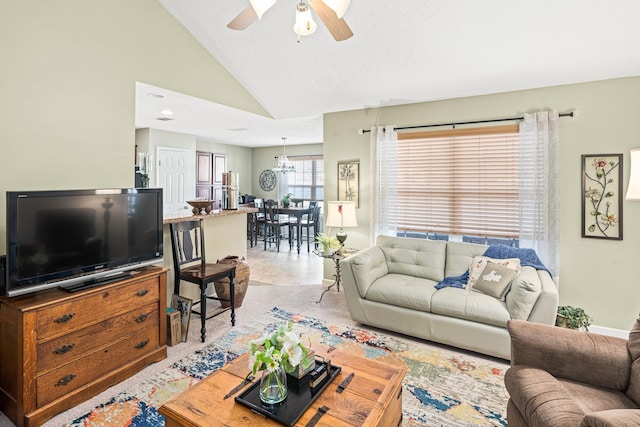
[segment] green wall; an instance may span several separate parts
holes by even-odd
[[[276,161],[275,157],[283,153],[283,146],[278,146],[255,148],[252,151],[253,173],[251,178],[252,190],[253,195],[259,198],[268,199],[278,199],[277,188],[268,192],[263,191],[260,187],[259,182],[259,176],[262,171],[266,169],[272,169],[275,165]],[[323,144],[306,144],[304,145],[288,145],[286,148],[286,153],[288,157],[308,155],[323,155]]]
[[[519,116],[523,113],[546,109],[553,109],[562,112],[577,110],[579,115],[574,118],[562,118],[560,130],[561,143],[560,154],[561,227],[559,292],[561,305],[582,306],[594,319],[594,323],[600,326],[628,330],[638,315],[640,308],[636,267],[640,252],[640,202],[623,201],[623,241],[581,238],[581,154],[624,153],[623,187],[626,192],[629,170],[629,150],[640,145],[640,77],[619,79],[507,93],[380,108],[371,108],[324,115],[325,199],[330,200],[336,197],[336,161],[344,159],[360,159],[361,206],[358,212],[359,229],[349,231],[350,246],[364,248],[370,244],[370,197],[369,134],[359,135],[356,130],[377,125],[405,126]]]
[[[0,86],[0,141],[2,148],[0,159],[0,193],[9,190],[109,187],[129,187],[133,185],[134,145],[135,82],[139,81],[263,115],[268,114],[229,73],[155,0],[65,0],[53,1],[0,1],[0,51],[2,55]],[[5,199],[3,195],[0,199],[0,253],[5,253]]]

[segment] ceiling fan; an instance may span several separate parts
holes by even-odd
[[[343,18],[345,12],[349,4],[349,0],[307,0],[300,0],[296,7],[296,22],[294,25],[294,32],[300,36],[313,34],[318,25],[314,22],[309,9],[309,3],[316,14],[321,20],[332,35],[336,41],[343,41],[353,36],[353,33]],[[264,13],[274,5],[277,0],[249,0],[250,4],[233,19],[226,27],[236,30],[243,30],[257,20],[261,19]]]

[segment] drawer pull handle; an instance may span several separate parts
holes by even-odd
[[[147,295],[149,291],[148,289],[141,289],[135,294],[140,297]]]
[[[145,321],[147,319],[148,315],[149,314],[144,313],[134,318],[134,319],[136,323],[140,323]]]
[[[54,320],[57,323],[65,323],[71,320],[75,315],[75,313],[68,313]]]
[[[68,352],[73,348],[75,344],[67,344],[53,351],[53,353],[60,355]]]
[[[75,374],[70,374],[61,378],[55,385],[56,387],[65,386],[73,380],[76,376]]]
[[[136,350],[137,349],[141,349],[145,347],[149,342],[148,338],[147,340],[139,342],[139,343],[135,345]]]

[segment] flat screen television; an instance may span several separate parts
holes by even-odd
[[[163,259],[163,238],[162,189],[102,189],[96,190],[12,191],[6,192],[7,220],[6,229],[7,241],[6,277],[3,294],[11,297],[55,287],[73,291],[110,282],[129,275],[131,270],[144,266],[161,263]]]

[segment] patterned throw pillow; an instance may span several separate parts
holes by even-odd
[[[473,289],[499,299],[504,300],[513,279],[517,274],[519,273],[505,266],[489,261],[477,280],[473,287]]]
[[[488,262],[492,262],[506,267],[519,273],[521,267],[519,258],[495,259],[483,256],[474,256],[470,262],[469,271],[469,276],[467,284],[467,289],[473,289],[474,285],[485,268]]]

